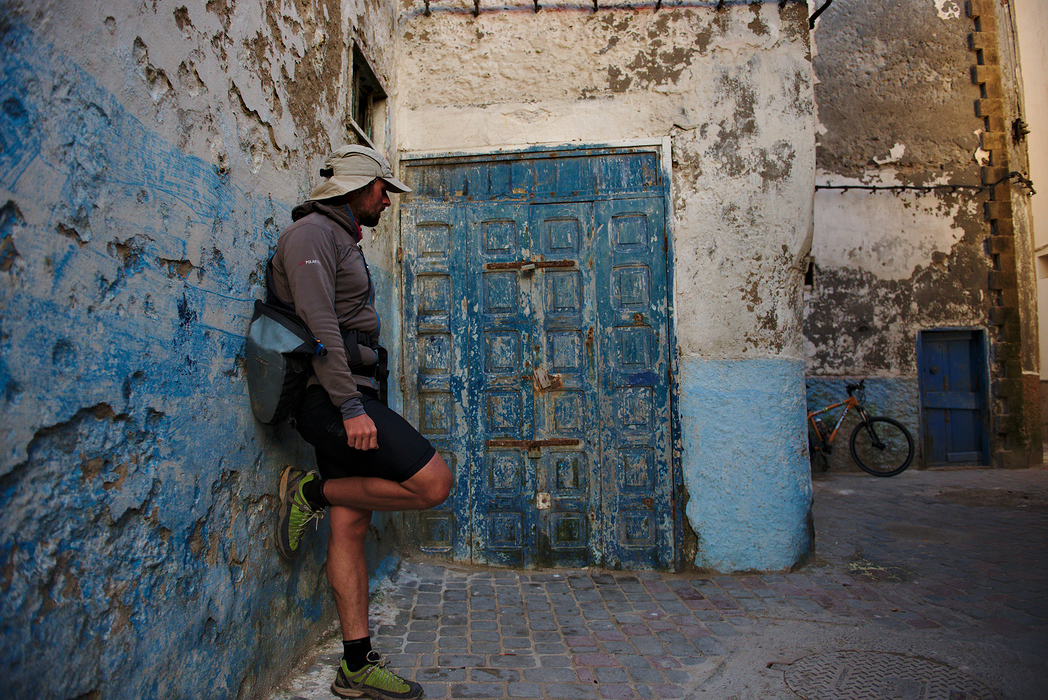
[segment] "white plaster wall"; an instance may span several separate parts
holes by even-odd
[[[893,195],[881,192],[834,190],[819,190],[815,198],[815,216],[819,234],[813,241],[812,256],[819,266],[861,268],[880,280],[906,280],[932,261],[936,253],[947,254],[966,234],[956,222],[962,213],[972,217],[980,213],[980,203],[973,199],[944,200],[930,193],[902,192]],[[904,185],[891,171],[878,171],[861,178],[848,178],[820,172],[815,180],[821,185],[846,186],[874,185],[887,187]]]
[[[811,189],[814,172],[812,97],[804,5],[789,3],[781,16],[776,2],[740,6],[630,10],[592,10],[592,3],[566,3],[563,10],[531,12],[531,3],[511,2],[509,11],[472,13],[434,12],[425,18],[420,1],[403,18],[397,118],[402,151],[444,152],[546,143],[605,143],[669,137],[672,142],[675,315],[681,353],[718,359],[784,355],[799,358],[799,283],[811,228]]]
[[[814,285],[806,295],[805,352],[809,376],[907,377],[916,373],[916,334],[921,327],[985,326],[990,262],[984,248],[983,204],[987,195],[974,189],[927,188],[943,185],[981,186],[980,166],[991,156],[979,146],[982,123],[971,107],[980,94],[970,79],[975,57],[966,43],[974,25],[956,0],[913,0],[898,6],[857,0],[837,0],[822,13],[812,34],[818,106],[818,186],[854,188],[816,190],[813,241]]]

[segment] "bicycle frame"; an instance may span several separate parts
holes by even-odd
[[[849,395],[846,399],[819,410],[811,412],[807,414],[809,423],[814,430],[816,435],[827,445],[833,442],[842,424],[852,408],[857,410],[861,419],[865,421],[867,417],[864,408],[854,395]],[[845,407],[832,429],[827,434],[823,434],[815,420],[816,417],[840,407]]]

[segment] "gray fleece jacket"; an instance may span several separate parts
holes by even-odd
[[[358,384],[378,389],[374,378],[351,374],[341,330],[355,329],[377,337],[380,329],[380,319],[375,309],[370,278],[362,252],[358,244],[360,229],[346,208],[329,206],[311,199],[292,210],[293,223],[280,235],[273,261],[273,286],[279,298],[288,303],[327,349],[327,356],[312,359],[315,376],[310,382],[319,382],[328,393],[333,404],[340,408],[344,420],[364,413]],[[370,348],[359,346],[366,365],[378,360]]]

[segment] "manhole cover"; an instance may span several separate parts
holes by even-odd
[[[981,682],[950,666],[931,660],[892,653],[853,651],[840,651],[810,655],[791,664],[775,665],[785,672],[785,680],[790,689],[806,700],[866,700],[874,698],[881,700],[995,700],[995,695]]]

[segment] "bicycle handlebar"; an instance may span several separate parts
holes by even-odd
[[[855,392],[864,388],[865,380],[861,380],[858,384],[847,384],[846,389],[849,396],[850,396]]]

